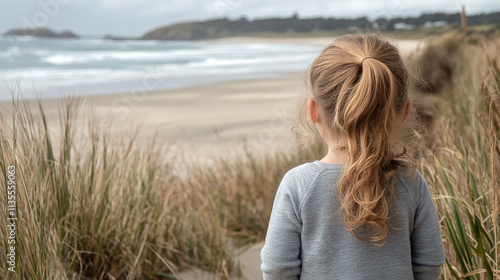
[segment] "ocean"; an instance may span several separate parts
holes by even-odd
[[[297,44],[253,43],[237,43],[194,41],[151,41],[131,40],[117,41],[93,38],[71,39],[9,38],[0,38],[0,100],[11,100],[11,92],[20,92],[24,98],[32,98],[36,97],[47,98],[69,95],[85,96],[95,94],[126,93],[130,92],[171,89],[225,81],[258,78],[270,78],[279,77],[291,72],[305,71],[322,49],[320,46]]]

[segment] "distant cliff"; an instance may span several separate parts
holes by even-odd
[[[374,28],[383,31],[391,31],[397,29],[410,29],[422,27],[443,26],[460,26],[461,17],[459,13],[428,13],[415,17],[407,17],[379,18],[372,21],[365,17],[352,19],[338,18],[319,18],[299,19],[297,14],[289,18],[274,18],[254,20],[249,20],[244,17],[237,20],[221,19],[212,20],[201,22],[189,22],[160,27],[144,34],[142,39],[165,40],[199,40],[235,36],[240,36],[256,34],[297,33],[309,33],[317,31],[324,32],[350,30],[364,30]],[[469,25],[488,24],[496,24],[500,26],[500,12],[491,12],[493,13],[472,15],[467,16]]]
[[[190,40],[209,39],[234,36],[249,34],[276,33],[283,33],[292,32],[307,33],[316,30],[329,30],[372,27],[371,22],[365,17],[354,19],[340,19],[328,18],[300,19],[296,16],[289,18],[273,18],[256,20],[250,21],[243,17],[238,20],[219,19],[200,22],[194,22],[182,23],[158,28],[147,33],[141,38],[145,39],[166,40]]]
[[[46,28],[41,28],[25,29],[19,28],[17,29],[13,29],[9,30],[2,35],[7,36],[30,36],[46,38],[78,38],[78,36],[70,31],[65,31],[58,33]]]

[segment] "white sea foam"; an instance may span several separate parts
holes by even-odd
[[[150,69],[154,69],[154,77],[162,81],[161,87],[166,88],[174,86],[187,86],[197,81],[221,81],[247,77],[270,75],[293,71],[304,71],[320,51],[320,47],[301,45],[283,44],[200,42],[178,41],[167,42],[159,41],[141,41],[131,40],[117,41],[96,39],[62,40],[48,40],[36,39],[28,41],[10,41],[6,39],[0,39],[0,81],[13,85],[21,81],[23,90],[29,90],[33,88],[54,92],[67,88],[99,91],[105,89],[127,90],[136,84],[140,85],[142,80],[150,74]],[[5,91],[0,88],[0,96]]]

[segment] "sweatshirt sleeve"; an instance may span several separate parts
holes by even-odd
[[[410,237],[411,241],[412,261],[413,272],[415,280],[424,279],[439,279],[441,271],[441,266],[445,261],[445,254],[440,229],[439,219],[427,185],[424,179],[417,173],[418,190],[417,199],[418,203],[414,218],[413,230]]]
[[[284,177],[278,189],[274,202],[267,233],[264,246],[261,252],[261,259],[262,261],[261,268],[264,280],[273,279],[299,279],[301,271],[301,260],[300,256],[301,250],[301,231],[302,225],[299,212],[299,202],[297,193],[293,191],[294,181],[289,171]]]

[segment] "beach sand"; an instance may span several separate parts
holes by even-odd
[[[282,78],[270,79],[237,81],[173,90],[149,92],[142,95],[122,94],[82,97],[78,97],[80,105],[79,114],[75,120],[76,128],[86,131],[91,118],[112,135],[131,135],[135,128],[139,128],[138,141],[145,144],[156,135],[158,142],[167,146],[197,150],[217,150],[245,142],[255,148],[269,146],[286,139],[290,134],[290,129],[293,124],[299,97],[304,94],[303,73],[295,73]],[[43,99],[42,105],[49,121],[49,127],[54,135],[59,135],[59,113],[62,102],[60,99]],[[11,111],[12,106],[11,102],[0,102],[2,112]]]

